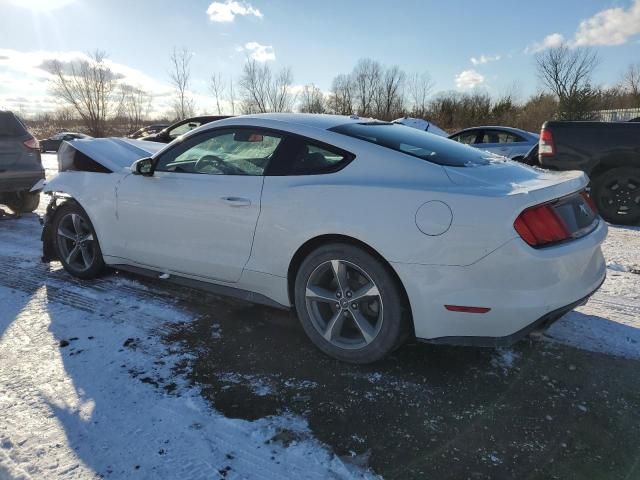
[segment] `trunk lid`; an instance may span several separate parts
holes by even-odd
[[[527,195],[527,204],[532,205],[566,196],[584,189],[588,183],[588,178],[583,172],[577,171],[552,172],[529,166],[508,160],[495,160],[486,165],[482,165],[464,168],[454,167],[443,167],[450,180],[457,185],[473,188],[480,194],[499,196]]]
[[[109,171],[114,172],[126,170],[137,160],[151,156],[164,147],[164,144],[123,138],[100,138],[83,140],[65,141],[61,144],[58,154],[59,171],[78,169],[77,152],[98,164]]]

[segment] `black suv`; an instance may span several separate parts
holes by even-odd
[[[17,213],[33,212],[38,206],[40,196],[39,192],[31,193],[32,187],[41,180],[45,178],[38,142],[29,132],[22,122],[11,111],[0,111],[0,203],[7,205],[10,209]]]

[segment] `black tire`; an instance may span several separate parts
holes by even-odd
[[[592,195],[601,216],[607,221],[615,224],[632,225],[640,223],[640,168],[634,167],[619,167],[607,171],[592,180]]]
[[[7,200],[7,205],[15,214],[19,215],[23,213],[30,213],[35,211],[38,207],[40,200],[40,192],[34,193],[27,191],[23,191],[10,194],[9,198]]]
[[[80,205],[73,201],[69,201],[57,208],[52,223],[52,238],[56,255],[60,260],[65,270],[73,276],[84,279],[97,278],[104,270],[105,266],[97,236],[94,228],[86,212]],[[81,218],[80,228],[75,228],[74,214]],[[75,240],[69,239],[78,230],[82,231]],[[81,238],[88,238],[89,234],[93,240],[84,240],[84,252]],[[79,250],[71,257],[70,252],[77,246]],[[91,246],[91,254],[85,257],[85,253]],[[62,236],[61,230],[70,234],[69,236]],[[74,226],[70,227],[69,221]]]
[[[400,346],[411,333],[409,309],[399,283],[387,265],[361,248],[348,244],[334,243],[315,249],[302,263],[295,278],[295,304],[298,316],[305,331],[315,345],[326,354],[341,361],[357,364],[365,364],[378,361]],[[358,311],[352,311],[349,306],[341,306],[339,298],[327,302],[308,299],[307,287],[320,269],[327,268],[326,278],[337,278],[332,262],[342,262],[348,269],[346,293],[342,298],[347,304],[356,305],[346,298],[348,292],[355,296],[357,289],[348,287],[359,280],[366,286],[371,282],[379,295],[368,304],[368,300],[364,300]],[[326,317],[345,315],[340,332],[344,332],[345,338],[327,340],[321,332],[322,328],[317,326],[321,305],[326,311]],[[369,308],[374,308],[375,327],[368,333],[377,332],[371,341],[365,345],[359,346],[358,341],[367,342],[362,329],[357,329],[356,315],[360,314],[366,315]],[[339,341],[355,343],[344,348]],[[337,291],[330,290],[332,295],[338,295]],[[347,338],[347,334],[351,334],[354,338]]]

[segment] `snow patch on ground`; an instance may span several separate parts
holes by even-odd
[[[51,301],[45,285],[32,293],[0,287],[3,306],[0,315],[0,356],[2,364],[14,367],[0,369],[0,468],[13,478],[25,474],[37,478],[94,478],[101,475],[112,478],[217,478],[221,475],[239,478],[359,478],[368,476],[329,452],[313,438],[304,418],[288,415],[264,418],[254,422],[226,418],[211,409],[195,390],[189,388],[186,380],[175,375],[171,368],[184,357],[174,354],[159,339],[163,324],[152,330],[141,309],[130,308],[141,300],[131,297],[120,300],[129,307],[116,316],[103,316],[74,309]],[[184,313],[176,311],[164,315],[184,321]]]
[[[608,263],[607,278],[599,291],[590,298],[588,303],[567,314],[547,331],[545,336],[550,340],[595,352],[610,354],[632,359],[640,359],[640,277],[637,266],[640,261],[640,229],[633,227],[618,227],[610,226],[609,235],[603,246],[603,251]]]
[[[519,353],[507,348],[497,348],[495,356],[491,360],[491,364],[493,368],[499,369],[506,374],[509,370],[513,369],[516,363],[521,357]]]

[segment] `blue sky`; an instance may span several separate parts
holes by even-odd
[[[238,77],[247,54],[252,54],[276,68],[291,66],[295,84],[301,85],[313,82],[325,91],[336,74],[349,72],[360,57],[371,57],[387,65],[397,64],[407,72],[428,71],[435,83],[434,91],[479,88],[498,95],[512,89],[523,98],[539,88],[534,66],[534,51],[564,41],[574,45],[589,45],[597,49],[602,59],[595,76],[597,83],[614,84],[630,63],[640,62],[640,0],[575,0],[523,2],[503,1],[430,1],[426,0],[366,1],[253,0],[249,2],[222,0],[157,1],[23,0],[0,0],[0,107],[15,108],[17,99],[26,110],[52,108],[46,89],[46,73],[38,71],[37,64],[43,58],[66,58],[99,48],[107,51],[113,64],[160,96],[168,93],[169,54],[174,46],[184,46],[193,52],[192,87],[201,109],[210,110],[214,100],[208,98],[207,80],[213,72]]]

